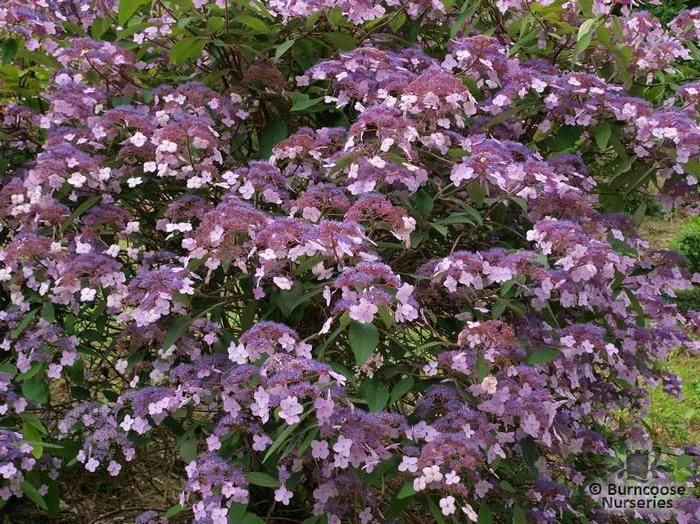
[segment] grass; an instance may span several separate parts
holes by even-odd
[[[666,365],[667,369],[681,377],[683,384],[683,398],[679,399],[664,393],[661,387],[654,388],[651,392],[651,408],[647,419],[654,435],[661,443],[671,446],[677,446],[689,444],[700,445],[700,357],[678,351],[672,355]],[[671,215],[658,219],[647,219],[641,229],[641,236],[656,248],[668,248],[673,238],[688,220],[684,217]]]
[[[673,239],[680,230],[688,221],[687,217],[672,214],[670,215],[665,215],[661,218],[647,218],[642,224],[640,228],[640,234],[642,238],[650,242],[652,247],[660,249],[668,249]]]
[[[654,434],[662,443],[673,446],[689,444],[700,445],[700,357],[679,353],[670,358],[667,367],[669,371],[680,376],[683,382],[683,399],[678,399],[664,393],[661,387],[654,388],[651,393],[651,409],[648,420]]]

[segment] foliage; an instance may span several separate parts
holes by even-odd
[[[679,394],[680,382],[662,366],[673,348],[697,349],[698,312],[679,312],[671,299],[677,290],[692,288],[691,276],[675,253],[649,249],[635,229],[647,209],[644,200],[631,216],[619,212],[634,194],[657,194],[662,207],[697,211],[700,152],[697,9],[682,12],[665,27],[650,15],[614,1],[347,1],[101,0],[92,2],[8,0],[0,4],[2,129],[0,348],[0,501],[24,496],[52,517],[59,511],[61,473],[76,468],[119,475],[124,462],[140,459],[166,430],[176,438],[186,477],[180,501],[166,517],[191,510],[196,522],[379,522],[395,520],[550,522],[613,521],[589,499],[585,486],[614,452],[652,444],[644,423],[649,383]],[[644,518],[697,522],[700,502],[688,497],[663,514],[644,514]],[[165,516],[147,513],[138,522],[162,522]]]
[[[674,238],[671,244],[671,248],[681,253],[686,258],[688,270],[700,274],[700,221],[697,217],[693,217],[681,230]],[[678,291],[675,301],[680,309],[684,311],[700,309],[700,287],[696,286],[692,289]]]
[[[667,24],[676,17],[680,13],[688,8],[690,3],[688,0],[666,0],[662,2],[645,2],[643,7],[653,14],[655,18],[659,19],[662,23]]]
[[[671,247],[679,252],[687,259],[689,271],[696,272],[700,272],[700,217],[694,217],[685,225],[672,241]]]

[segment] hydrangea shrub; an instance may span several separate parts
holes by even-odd
[[[696,81],[700,8],[683,11],[666,26],[624,1],[357,1],[53,0],[0,2],[3,113],[0,354],[0,505],[27,498],[51,516],[58,513],[63,472],[120,474],[124,463],[141,459],[167,434],[176,439],[183,475],[181,501],[164,514],[149,511],[137,521],[155,523],[190,511],[195,522],[464,522],[620,522],[594,505],[585,488],[619,450],[653,446],[644,422],[648,385],[662,384],[671,395],[681,392],[678,378],[664,371],[663,360],[674,347],[697,350],[698,312],[680,312],[672,299],[698,281],[674,252],[653,250],[637,233],[635,217],[616,212],[625,194],[653,193],[664,207],[698,212],[700,82]],[[700,522],[700,502],[688,496],[666,512],[643,515],[644,521]],[[667,460],[680,476],[691,460],[680,451]]]

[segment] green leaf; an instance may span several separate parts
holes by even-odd
[[[554,138],[554,151],[559,152],[571,151],[575,146],[582,133],[582,126],[574,126],[564,125],[559,128]]]
[[[30,400],[44,405],[48,400],[49,389],[44,379],[43,374],[38,374],[22,383],[21,389],[23,396]]]
[[[434,223],[430,223],[429,225],[439,232],[443,237],[447,237],[449,234],[449,229],[445,226],[441,224]]]
[[[389,399],[389,393],[386,386],[376,378],[366,380],[360,387],[359,391],[363,399],[367,401],[369,411],[374,412],[381,411],[386,405]]]
[[[193,319],[189,317],[177,317],[167,331],[163,341],[163,348],[167,350],[176,343],[179,338],[184,334]]]
[[[577,35],[577,40],[574,57],[578,57],[581,53],[587,49],[591,42],[593,33],[592,29],[597,20],[596,18],[592,18],[584,21],[579,28]]]
[[[424,190],[421,190],[416,193],[415,198],[415,205],[416,209],[420,214],[424,218],[428,218],[432,210],[434,205],[432,196]]]
[[[345,19],[341,8],[337,7],[333,7],[333,8],[329,10],[326,16],[328,20],[332,26],[336,27],[342,23]]]
[[[413,486],[413,481],[408,479],[403,485],[397,494],[395,498],[402,499],[415,495],[415,492]]]
[[[459,15],[456,18],[450,29],[450,38],[456,37],[464,27],[466,22],[472,18],[474,14],[481,6],[480,2],[469,2],[465,1]]]
[[[297,39],[292,39],[286,41],[278,46],[275,52],[275,57],[274,55],[275,60],[279,60],[295,43]]]
[[[512,524],[527,524],[526,516],[524,510],[521,506],[517,505],[513,507]]]
[[[493,521],[492,512],[489,506],[485,503],[480,506],[478,514],[477,524],[491,524]]]
[[[261,33],[265,33],[270,31],[270,27],[264,22],[258,18],[245,14],[240,14],[233,18],[233,20],[252,29],[253,31]]]
[[[266,454],[264,458],[263,457],[263,462],[266,462],[272,455],[285,441],[290,434],[294,431],[298,424],[293,424],[285,427],[275,439],[271,445],[268,449]]]
[[[610,138],[612,133],[612,129],[611,125],[607,122],[603,122],[594,128],[594,136],[598,147],[601,151],[606,149]]]
[[[208,40],[203,37],[188,37],[180,40],[175,43],[170,50],[169,57],[171,62],[177,65],[182,65],[190,59],[198,59],[206,45]]]
[[[528,437],[522,440],[521,440],[519,444],[524,458],[527,463],[533,471],[537,472],[536,468],[535,463],[539,457],[539,452],[537,447],[533,439]]]
[[[77,207],[66,221],[61,225],[60,232],[62,233],[79,217],[86,211],[100,200],[102,196],[95,196],[85,201]]]
[[[471,202],[480,207],[484,202],[486,195],[486,193],[479,183],[473,181],[468,187],[468,191],[470,198]]]
[[[172,506],[166,511],[165,516],[166,520],[167,519],[171,518],[182,512],[184,508],[181,504],[176,504]]]
[[[44,372],[47,366],[45,361],[37,361],[32,364],[29,370],[19,375],[18,379],[21,381],[25,381],[35,376],[40,373]],[[46,347],[45,345],[41,348]]]
[[[35,415],[31,413],[24,411],[20,416],[24,423],[29,425],[36,429],[40,434],[47,434],[47,430],[39,418]]]
[[[229,523],[230,522],[233,524],[237,524],[243,519],[247,512],[248,504],[244,503],[235,503],[230,506],[228,514]]]
[[[279,480],[266,473],[260,472],[248,472],[245,476],[249,483],[254,485],[272,488],[278,488],[280,485]]]
[[[26,328],[32,321],[39,311],[38,309],[34,309],[26,314],[24,316],[15,328],[11,331],[10,336],[11,339],[16,339]]]
[[[29,424],[25,422],[23,425],[23,430],[22,432],[24,441],[36,442],[41,443],[41,434],[36,428]],[[43,453],[43,446],[40,444],[31,446],[33,447],[32,454],[37,459],[41,457]]]
[[[271,156],[273,147],[288,136],[288,129],[286,121],[283,119],[276,119],[271,121],[263,128],[260,138],[260,149],[259,158],[263,159],[267,159]]]
[[[222,30],[225,25],[225,18],[218,16],[213,16],[208,19],[207,24],[207,30],[208,34],[215,34]]]
[[[323,100],[323,97],[309,98],[308,94],[304,93],[293,93],[295,92],[289,94],[293,101],[293,104],[290,111],[295,112],[302,111],[309,108],[314,106]]]
[[[0,47],[0,57],[3,64],[9,64],[15,57],[19,48],[17,40],[9,38],[4,41]]]
[[[250,513],[247,513],[245,517],[235,524],[266,524],[265,521],[258,516],[254,514]]]
[[[447,524],[443,516],[441,511],[435,503],[432,497],[427,497],[428,505],[429,509],[432,514],[434,518],[436,523],[441,524]]]
[[[341,32],[328,32],[323,35],[324,39],[341,51],[348,51],[354,49],[357,45],[357,39],[351,35],[347,33]]]
[[[468,216],[467,214],[463,213],[456,213],[451,215],[439,221],[440,224],[474,224],[474,220],[472,216]]]
[[[107,18],[96,18],[91,25],[90,32],[93,39],[98,40],[108,31],[111,26],[112,22]]]
[[[189,463],[197,457],[197,439],[195,433],[198,426],[194,425],[178,438],[178,449],[181,456],[186,463]]]
[[[118,19],[119,24],[123,24],[131,18],[142,5],[149,3],[149,0],[119,0]]]
[[[364,364],[378,346],[379,340],[379,336],[377,328],[372,324],[364,324],[356,321],[352,321],[349,328],[349,336],[348,334],[349,343],[355,357],[355,361],[358,366]]]
[[[546,364],[555,360],[561,356],[561,352],[555,348],[545,348],[532,352],[526,359],[526,363],[533,366],[537,365]]]
[[[402,26],[403,26],[407,19],[405,13],[401,12],[397,16],[393,18],[389,24],[389,26],[393,33],[397,33]]]
[[[495,320],[501,317],[506,308],[508,304],[508,301],[498,298],[495,302],[491,310],[491,314],[493,319]]]
[[[47,302],[42,305],[41,311],[41,317],[48,322],[51,323],[55,320],[55,309],[53,303]]]
[[[42,509],[46,511],[48,507],[44,499],[37,489],[31,484],[27,481],[23,480],[20,484],[23,494],[29,499]]]
[[[476,361],[476,368],[477,374],[479,381],[481,381],[490,374],[490,367],[486,360],[479,354]]]
[[[390,404],[398,400],[404,396],[413,387],[414,381],[413,377],[408,376],[404,378],[395,385],[392,389],[390,399]]]
[[[318,437],[319,432],[319,428],[314,428],[308,432],[303,440],[296,449],[295,454],[299,457],[303,456],[304,454],[310,446],[312,441]]]
[[[501,488],[502,489],[507,492],[514,493],[517,491],[513,485],[509,482],[506,480],[502,480],[499,484]]]
[[[290,291],[280,291],[273,299],[275,303],[285,317],[289,317],[296,307],[306,300],[303,288],[300,284],[295,284]]]
[[[60,498],[59,487],[57,482],[53,480],[49,480],[45,483],[48,485],[48,491],[44,498],[47,505],[47,510],[49,517],[54,518],[58,515],[60,507]]]

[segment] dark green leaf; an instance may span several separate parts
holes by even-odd
[[[260,472],[250,472],[245,475],[249,483],[254,485],[273,488],[278,488],[280,485],[279,480],[266,473]]]
[[[10,336],[11,339],[16,339],[32,321],[36,316],[39,310],[35,309],[24,315],[24,316],[15,328],[11,331]]]
[[[441,524],[447,524],[443,516],[441,511],[435,503],[432,497],[428,496],[427,498],[428,504],[429,509],[432,514],[434,518],[436,523]]]
[[[355,357],[355,361],[358,366],[364,364],[378,346],[379,338],[378,329],[372,324],[364,324],[353,320],[350,325],[348,337],[350,346]]]
[[[37,375],[23,382],[21,387],[22,393],[27,399],[44,405],[48,400],[49,390],[44,378],[43,374],[37,374]]]
[[[477,374],[479,381],[481,381],[490,374],[490,366],[483,357],[479,355],[476,361],[476,368]]]
[[[593,31],[593,26],[598,19],[592,18],[584,21],[579,27],[577,35],[577,41],[575,51],[575,57],[581,54],[590,44],[592,39]]]
[[[415,198],[415,205],[416,209],[420,214],[424,218],[428,218],[433,208],[433,199],[431,195],[424,190],[421,190],[416,193]]]
[[[90,29],[91,35],[93,39],[98,40],[108,31],[112,23],[108,18],[96,18],[93,22]]]
[[[517,505],[513,507],[512,524],[527,524],[526,515],[525,517],[525,512],[521,506]]]
[[[602,150],[606,149],[610,138],[612,133],[612,129],[611,125],[607,122],[603,122],[594,128],[594,133],[595,139],[599,149]]]
[[[187,464],[197,457],[197,439],[195,434],[197,427],[196,425],[187,430],[182,436],[178,438],[178,448],[180,455]]]
[[[209,34],[213,34],[217,33],[222,30],[225,25],[225,18],[217,16],[213,16],[208,19],[207,24],[207,31]]]
[[[268,123],[263,130],[260,139],[260,158],[267,159],[271,156],[273,147],[288,136],[288,130],[286,121],[283,119],[275,119]]]
[[[275,52],[275,60],[279,60],[295,43],[296,41],[297,40],[293,39],[292,40],[288,40],[278,46]]]
[[[275,439],[271,445],[268,449],[264,458],[263,457],[263,462],[266,462],[272,455],[285,441],[293,431],[294,431],[298,424],[294,424],[292,425],[287,425],[280,433]]]
[[[290,111],[294,112],[298,112],[307,109],[316,105],[323,100],[323,97],[309,98],[308,94],[304,93],[290,93],[290,97],[293,99],[293,104]]]
[[[245,517],[235,524],[266,524],[265,521],[256,515],[251,513],[247,513]]]
[[[41,313],[41,317],[48,322],[51,323],[55,320],[55,309],[53,303],[47,302],[42,306]]]
[[[415,493],[413,486],[413,481],[408,479],[403,485],[399,491],[396,496],[398,499],[402,499],[413,496]]]
[[[0,57],[3,64],[9,64],[15,57],[17,53],[19,46],[18,41],[12,38],[9,38],[4,41],[0,47]]]
[[[468,187],[468,191],[470,198],[471,202],[477,206],[481,206],[485,199],[486,193],[479,183],[473,182]]]
[[[49,510],[45,500],[36,488],[26,480],[22,480],[20,484],[23,494],[43,510]]]
[[[381,411],[386,406],[389,399],[389,393],[386,386],[376,378],[372,378],[365,381],[360,388],[360,393],[363,399],[367,401],[369,411],[374,412]]]
[[[189,317],[177,317],[167,331],[163,341],[163,348],[168,349],[177,342],[177,341],[185,332],[193,319]]]
[[[393,387],[391,392],[390,403],[392,403],[398,400],[404,396],[413,387],[414,381],[413,377],[405,377],[400,381]]]
[[[182,65],[190,59],[198,59],[207,43],[207,39],[202,37],[188,37],[180,40],[175,43],[170,50],[169,55],[171,62],[177,65]]]
[[[131,18],[142,5],[149,3],[149,0],[119,0],[118,19],[119,24],[123,24]]]
[[[491,524],[493,521],[492,512],[489,506],[485,503],[480,506],[478,514],[477,524]]]
[[[526,363],[533,366],[537,365],[546,364],[555,360],[561,356],[561,352],[555,348],[545,348],[532,352],[526,359]]]
[[[95,204],[100,201],[101,197],[99,196],[95,196],[85,201],[77,207],[66,221],[61,225],[60,232],[62,233],[79,217],[86,211]]]
[[[180,513],[184,509],[182,505],[180,504],[176,504],[172,506],[166,511],[165,516],[166,520],[167,519],[171,518]]]
[[[353,49],[357,46],[357,42],[356,38],[351,35],[347,33],[341,32],[328,32],[323,35],[324,39],[341,51],[348,51]]]
[[[397,16],[393,18],[389,24],[390,29],[395,33],[399,31],[399,29],[403,26],[407,19],[405,13],[401,12]]]
[[[241,24],[246,26],[256,32],[262,33],[266,33],[270,31],[269,26],[264,22],[258,18],[245,14],[241,14],[234,17],[233,20]]]
[[[47,510],[49,517],[54,518],[58,515],[60,507],[59,487],[57,482],[54,480],[49,480],[46,482],[48,486],[48,491],[44,499],[47,505]]]

